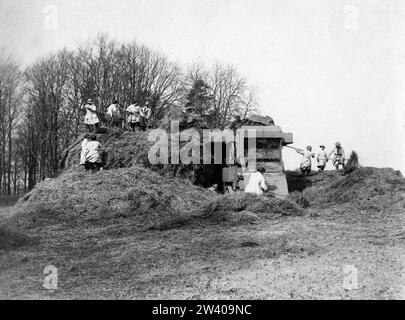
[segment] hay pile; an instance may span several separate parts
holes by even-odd
[[[192,165],[177,164],[157,165],[150,164],[148,157],[148,153],[152,143],[148,141],[148,132],[124,132],[117,130],[107,134],[99,134],[97,137],[105,151],[104,156],[105,169],[127,168],[138,165],[153,170],[166,177],[171,178],[175,177],[185,179],[195,184],[206,188],[216,184],[220,184],[219,180],[222,176],[221,165]],[[81,150],[81,145],[84,135],[81,135],[69,148],[64,151],[60,166],[61,170],[66,172],[73,171],[78,169]]]
[[[219,221],[228,219],[230,213],[241,212],[250,212],[256,214],[262,218],[266,218],[284,215],[299,215],[302,213],[302,209],[296,204],[288,200],[281,200],[267,195],[259,196],[253,194],[239,193],[233,193],[235,194],[219,195],[208,202],[202,205],[201,209],[202,213],[201,214],[204,219]]]
[[[203,201],[209,200],[211,194],[202,188],[193,185],[186,181],[178,179],[168,179],[147,169],[136,166],[131,168],[104,171],[94,174],[83,172],[71,172],[64,174],[57,178],[41,183],[32,191],[19,201],[16,207],[17,214],[15,218],[17,224],[22,228],[27,229],[45,225],[62,224],[74,225],[79,224],[106,224],[115,219],[129,219],[142,229],[147,228],[154,224],[171,217],[177,217],[192,211]]]
[[[405,180],[400,172],[389,168],[380,169],[368,167],[364,167],[358,169],[347,175],[342,176],[338,175],[331,175],[332,179],[325,179],[325,175],[319,175],[313,178],[317,181],[310,187],[304,190],[303,194],[311,205],[324,205],[349,203],[361,209],[367,209],[379,211],[391,207],[396,203],[402,204],[405,188]]]
[[[240,193],[228,195],[217,195],[182,179],[168,178],[150,170],[139,166],[129,168],[109,170],[93,174],[85,172],[68,172],[57,178],[40,183],[36,188],[19,200],[15,208],[17,214],[12,218],[11,225],[22,231],[39,228],[59,228],[60,224],[64,228],[80,226],[108,226],[113,225],[118,221],[128,221],[134,230],[165,229],[173,228],[197,222],[201,225],[206,222],[235,221],[239,223],[245,223],[262,218],[272,218],[284,215],[301,215],[302,209],[296,204],[286,200],[281,200],[266,196],[259,197],[255,195]]]
[[[242,193],[237,193],[222,195],[218,195],[212,194],[211,199],[200,203],[194,210],[193,214],[188,216],[176,217],[164,221],[158,225],[155,226],[151,229],[165,230],[187,225],[203,225],[213,223],[215,224],[224,222],[239,225],[252,223],[262,219],[275,219],[284,216],[298,216],[303,214],[303,209],[296,204],[288,200],[283,200],[277,199],[269,195],[258,196],[253,194]]]
[[[135,133],[116,130],[108,134],[98,134],[97,138],[106,154],[105,159],[105,168],[109,169],[116,168],[124,168],[134,166],[134,165],[149,166],[148,151],[152,144],[148,140],[148,132],[139,132]],[[60,169],[74,169],[78,167],[80,159],[81,147],[81,143],[85,137],[82,133],[70,147],[63,152],[63,156],[60,165]]]
[[[308,200],[303,193],[298,191],[294,191],[288,195],[287,199],[296,204],[300,207],[304,208],[308,208],[310,205],[309,201]]]

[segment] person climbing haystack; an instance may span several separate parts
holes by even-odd
[[[80,166],[85,166],[86,160],[86,147],[88,143],[90,140],[90,134],[88,133],[87,132],[84,136],[84,138],[81,144],[80,165],[79,163]]]
[[[356,170],[360,167],[358,156],[358,154],[354,151],[353,150],[344,168],[344,174],[349,174]]]
[[[337,170],[339,170],[339,166],[343,166],[342,167],[344,170],[345,162],[345,153],[343,147],[342,147],[340,142],[337,142],[336,141],[334,150],[329,154],[328,159],[333,153],[333,157],[332,161],[333,165],[336,169]]]
[[[99,141],[97,141],[97,137],[94,133],[90,137],[90,141],[86,144],[84,153],[85,157],[85,167],[86,171],[87,171],[91,170],[93,174],[94,172],[99,171],[102,166],[101,153],[101,146]]]

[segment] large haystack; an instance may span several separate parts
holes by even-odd
[[[197,185],[205,187],[209,187],[216,183],[220,185],[220,180],[222,176],[221,165],[213,165],[193,164],[189,165],[179,164],[153,165],[149,162],[148,153],[152,143],[148,141],[148,132],[117,132],[113,134],[101,134],[97,135],[97,139],[101,142],[102,147],[105,151],[103,157],[105,164],[105,169],[129,168],[135,166],[140,166],[151,169],[168,178],[175,177],[185,179]],[[81,149],[81,145],[84,135],[81,135],[69,148],[64,151],[60,167],[62,171],[74,171],[79,168],[79,164]]]
[[[368,167],[364,167],[358,169],[347,175],[342,176],[335,172],[319,174],[312,177],[308,177],[310,187],[304,190],[303,194],[312,206],[321,206],[333,204],[340,204],[349,203],[361,209],[367,209],[379,211],[391,207],[395,204],[402,205],[404,200],[405,190],[405,180],[400,172],[389,168],[380,169]]]
[[[136,165],[149,166],[148,151],[151,145],[148,140],[148,132],[138,132],[134,133],[130,132],[116,132],[113,134],[97,134],[97,140],[100,141],[102,147],[105,152],[104,160],[106,169],[119,168],[126,168]],[[69,148],[64,151],[62,160],[60,166],[62,170],[76,169],[79,165],[81,149],[81,143],[84,138],[84,133],[77,138],[77,139]]]
[[[260,197],[253,195],[241,193],[230,195],[217,195],[193,184],[183,179],[167,178],[148,169],[137,166],[129,168],[104,171],[95,174],[74,171],[66,173],[55,179],[42,182],[23,198],[19,200],[15,209],[16,213],[11,224],[19,230],[25,230],[62,225],[66,228],[70,226],[114,225],[117,221],[124,219],[132,224],[134,230],[167,229],[195,222],[199,223],[229,221],[237,220],[238,223],[247,223],[246,217],[253,218],[274,218],[283,215],[297,215],[302,213],[301,208],[290,201],[276,199],[269,196]]]
[[[148,228],[154,224],[171,217],[176,217],[192,212],[201,202],[209,199],[211,195],[208,191],[194,185],[187,181],[174,178],[169,179],[142,167],[137,166],[129,168],[104,171],[94,174],[83,172],[72,172],[66,173],[55,179],[42,182],[17,203],[15,221],[20,227],[27,228],[57,224],[89,224],[99,223],[106,224],[115,219],[125,218],[135,222],[140,229]]]

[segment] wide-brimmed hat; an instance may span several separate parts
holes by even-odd
[[[326,147],[322,144],[318,147],[323,148],[324,148]]]
[[[338,148],[339,146],[340,148],[341,144],[340,142],[336,142],[335,144]]]

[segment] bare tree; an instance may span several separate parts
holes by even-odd
[[[11,190],[13,165],[13,156],[14,152],[13,145],[13,135],[21,101],[21,94],[20,90],[21,80],[21,73],[18,65],[11,55],[7,55],[5,51],[1,51],[0,54],[0,135],[0,148],[1,152],[0,163],[0,192],[11,194]]]
[[[213,128],[223,128],[228,124],[231,116],[237,113],[245,116],[254,111],[257,106],[256,92],[247,86],[246,81],[234,66],[225,66],[218,63],[207,69],[201,64],[195,64],[184,74],[180,66],[168,60],[166,56],[134,41],[127,43],[119,43],[100,33],[96,38],[73,50],[64,49],[37,60],[25,70],[22,84],[21,75],[17,65],[2,57],[1,70],[9,70],[0,73],[0,189],[11,193],[10,183],[18,193],[20,183],[25,190],[30,189],[40,180],[57,175],[63,152],[83,131],[83,112],[81,107],[90,97],[95,101],[101,121],[108,105],[116,98],[123,107],[136,102],[142,104],[149,100],[152,111],[152,125],[156,127],[169,116],[180,114],[182,107],[192,104]],[[22,90],[24,106],[16,118],[21,99]]]
[[[200,99],[200,103],[205,104],[198,107],[200,115],[206,118],[211,127],[216,128],[223,128],[227,125],[234,114],[238,114],[244,117],[257,109],[257,102],[255,90],[248,87],[246,80],[242,77],[234,66],[231,65],[225,66],[216,62],[211,69],[206,69],[200,64],[194,64],[188,71],[183,82],[189,94],[196,90],[196,85],[200,84],[200,88],[204,83],[207,87],[206,99]]]
[[[256,89],[254,88],[249,88],[248,91],[243,94],[241,98],[241,104],[239,109],[239,114],[243,119],[249,116],[249,115],[258,111],[258,102],[257,98]]]

